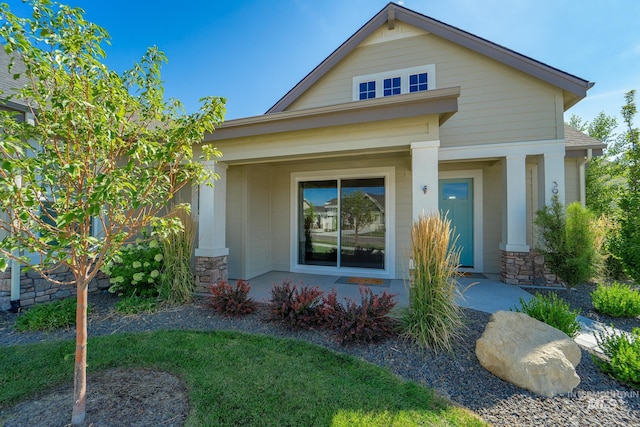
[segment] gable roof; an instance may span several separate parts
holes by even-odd
[[[406,23],[493,59],[562,89],[564,93],[564,105],[565,111],[585,97],[587,91],[595,84],[586,80],[565,72],[507,48],[422,14],[416,12],[394,3],[390,3],[378,13],[307,75],[265,113],[267,114],[281,112],[285,110],[308,89],[324,76],[327,72],[348,55],[362,42],[376,30],[386,23],[390,30],[394,28],[396,20]]]

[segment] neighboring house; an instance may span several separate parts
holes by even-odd
[[[604,145],[564,126],[564,112],[585,97],[593,83],[391,2],[279,100],[264,115],[227,121],[204,141],[220,148],[224,158],[213,167],[220,176],[214,188],[202,186],[197,193],[200,233],[196,253],[198,278],[203,284],[228,277],[249,279],[270,271],[404,278],[412,222],[422,213],[446,211],[460,237],[462,269],[472,272],[497,273],[508,283],[541,283],[545,272],[535,261],[533,214],[556,194],[561,202],[584,201],[584,168],[590,156],[600,154]],[[318,216],[346,218],[345,198],[358,191],[374,195],[383,223],[376,231],[334,230],[325,219],[314,227],[334,232],[332,241],[318,241],[308,223],[305,230],[305,212],[313,202]]]

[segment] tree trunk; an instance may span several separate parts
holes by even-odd
[[[86,366],[87,344],[87,317],[88,287],[86,281],[77,281],[77,297],[76,320],[76,346],[74,372],[74,400],[71,424],[73,426],[79,426],[84,423],[86,412],[85,406],[86,398]]]

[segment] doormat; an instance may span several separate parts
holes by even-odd
[[[344,284],[361,285],[371,286],[390,287],[391,280],[387,279],[371,278],[359,277],[341,276],[334,282],[337,284]]]
[[[467,272],[461,272],[461,277],[468,278],[474,278],[483,279],[487,279],[487,277],[481,273]]]

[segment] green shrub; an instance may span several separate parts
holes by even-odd
[[[123,298],[116,302],[115,307],[116,311],[122,314],[129,314],[152,313],[158,311],[158,302],[156,298],[150,297],[143,297],[135,295],[131,295]]]
[[[522,297],[520,300],[521,308],[516,308],[516,312],[523,312],[534,318],[543,322],[565,333],[570,337],[576,336],[582,327],[576,318],[580,314],[580,310],[571,310],[569,304],[559,298],[552,292],[549,297],[536,293],[534,297],[527,303]]]
[[[110,276],[110,292],[123,296],[129,296],[136,295],[144,297],[158,297],[158,283],[161,279],[164,257],[160,243],[156,239],[152,239],[147,242],[137,239],[135,244],[129,244],[123,247],[118,254],[114,257],[113,261],[102,268],[103,272]]]
[[[640,389],[640,328],[634,328],[630,335],[624,332],[612,333],[601,332],[594,334],[597,342],[607,359],[604,359],[592,354],[592,358],[598,367],[604,372],[622,382],[636,388]]]
[[[251,313],[256,310],[256,303],[248,296],[251,289],[248,282],[239,279],[234,287],[223,281],[211,286],[211,294],[209,297],[210,303],[216,312],[226,315],[235,316],[239,316]]]
[[[631,288],[631,286],[617,282],[607,285],[600,284],[595,291],[591,293],[592,302],[595,309],[599,312],[614,317],[635,317],[640,316],[640,292]]]
[[[460,337],[464,326],[461,309],[455,301],[457,290],[456,281],[459,258],[459,250],[455,250],[456,242],[450,225],[450,221],[437,215],[426,216],[422,215],[413,225],[411,232],[411,240],[410,255],[413,266],[409,273],[410,277],[408,293],[410,306],[403,312],[402,319],[404,334],[419,346],[439,350],[451,351],[454,340]]]
[[[196,233],[197,228],[190,215],[189,211],[184,209],[173,209],[171,216],[182,224],[182,231],[171,234],[162,240],[163,268],[159,283],[159,294],[161,298],[170,304],[183,304],[191,301],[195,287],[195,280],[191,268],[191,257],[193,253]]]
[[[540,245],[539,250],[544,256],[546,266],[564,282],[568,289],[575,286],[586,282],[598,274],[602,268],[603,260],[601,253],[602,237],[604,230],[599,229],[590,212],[579,203],[571,203],[565,211],[557,195],[553,195],[551,206],[546,206],[537,212],[535,220]]]
[[[62,328],[68,328],[76,325],[76,314],[77,298],[68,298],[66,299],[52,302],[35,306],[27,310],[16,318],[15,328],[19,331],[35,331],[52,330]]]

